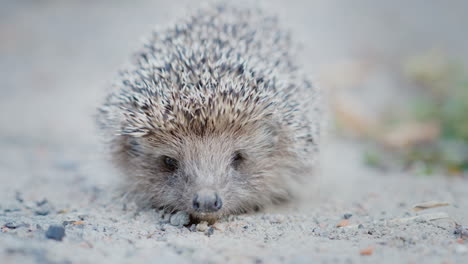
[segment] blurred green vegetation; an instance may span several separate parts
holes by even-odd
[[[398,160],[399,166],[405,168],[412,168],[417,167],[422,174],[431,174],[437,171],[444,171],[450,174],[468,174],[468,75],[461,65],[449,62],[440,53],[431,53],[409,59],[403,66],[403,73],[417,88],[418,95],[401,117],[393,117],[384,121],[388,124],[405,122],[406,123],[427,123],[436,124],[439,131],[436,136],[425,142],[416,144],[409,144],[401,148],[384,151],[380,148],[376,148],[372,151],[365,153],[364,159],[367,166],[383,169],[389,167],[388,160]],[[426,132],[421,129],[421,133]]]
[[[431,122],[436,122],[440,127],[440,134],[433,142],[419,146],[414,146],[407,151],[405,158],[408,163],[419,161],[425,163],[427,169],[436,166],[442,166],[454,174],[468,172],[468,76],[461,65],[449,62],[440,54],[436,54],[438,53],[414,58],[407,63],[406,70],[408,77],[418,83],[421,87],[421,96],[410,110],[416,121]]]

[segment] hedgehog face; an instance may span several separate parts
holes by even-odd
[[[127,173],[133,180],[134,189],[139,191],[135,194],[145,203],[150,202],[152,206],[164,208],[175,211],[187,211],[195,218],[205,220],[216,219],[224,215],[235,214],[254,210],[288,197],[285,187],[276,182],[281,178],[277,175],[287,165],[281,162],[285,160],[286,151],[281,148],[281,141],[276,127],[266,122],[251,124],[234,130],[219,131],[203,134],[191,133],[187,134],[167,133],[154,133],[145,137],[126,139],[127,145],[123,160],[127,161],[124,168],[131,168]]]

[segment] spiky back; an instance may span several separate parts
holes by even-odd
[[[242,126],[247,123],[267,118],[271,118],[290,131],[299,151],[309,152],[316,149],[315,141],[318,134],[319,122],[314,122],[314,112],[318,111],[317,90],[300,74],[292,59],[289,35],[279,29],[275,17],[263,15],[260,10],[248,10],[225,6],[217,6],[210,8],[205,8],[169,29],[153,32],[143,49],[138,52],[131,67],[122,73],[106,103],[101,109],[101,122],[106,129],[115,135],[143,136],[147,134],[179,129],[195,129],[212,131],[227,126]]]

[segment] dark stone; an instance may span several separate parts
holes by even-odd
[[[189,229],[191,232],[196,232],[196,225],[194,224],[192,224]]]
[[[353,215],[349,213],[345,213],[347,214],[344,214],[343,218],[346,219],[350,219]]]
[[[63,226],[55,225],[51,225],[48,229],[45,234],[48,239],[54,239],[52,240],[62,241],[62,240],[65,235],[65,230]]]
[[[13,222],[9,222],[5,224],[4,227],[11,229],[15,229],[19,227],[20,225],[17,224]]]
[[[15,198],[18,202],[23,203],[24,201],[23,197],[22,199],[22,194],[18,191],[16,191],[15,194]]]
[[[19,224],[15,222],[6,222],[8,223],[4,224],[4,227],[11,229],[15,229],[23,227],[30,227],[30,224],[24,223]]]
[[[8,209],[4,209],[5,214],[6,213],[15,212],[21,211],[21,209],[17,208],[6,208]]]
[[[85,215],[78,215],[78,217],[80,220],[84,220],[89,216]]]
[[[206,230],[206,235],[209,237],[214,234],[214,228],[213,227],[209,227],[207,231]]]
[[[458,236],[463,239],[464,239],[468,238],[468,228],[458,224],[457,223],[454,231],[454,234]]]
[[[49,214],[50,212],[49,210],[44,208],[41,208],[37,210],[36,209],[35,214],[41,216],[45,216]]]
[[[35,204],[39,207],[40,207],[48,203],[48,201],[45,197],[43,200],[35,202],[37,203]]]
[[[72,221],[66,220],[67,221],[63,221],[62,224],[63,226],[67,226],[74,223],[76,221]]]

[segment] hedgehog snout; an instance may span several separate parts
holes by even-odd
[[[195,195],[192,202],[192,206],[194,210],[198,212],[209,213],[215,212],[221,209],[222,207],[222,200],[218,193],[214,191],[205,189],[205,190],[198,191]]]

